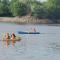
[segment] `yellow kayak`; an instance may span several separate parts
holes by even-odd
[[[21,37],[17,36],[16,36],[14,40],[13,38],[13,40],[17,41],[21,41]],[[7,40],[3,38],[3,41],[5,41]],[[12,39],[8,40],[11,41],[12,41]]]
[[[21,39],[21,37],[17,36],[15,38],[16,41],[20,41]]]

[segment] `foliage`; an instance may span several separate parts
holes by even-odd
[[[48,18],[55,19],[53,18],[57,19],[60,18],[60,0],[48,0],[45,5],[48,11]]]
[[[32,16],[40,18],[47,18],[51,19],[56,22],[58,20],[53,20],[56,19],[60,19],[60,0],[47,0],[47,1],[42,3],[36,0],[10,0],[12,1],[6,0],[0,0],[0,16],[22,16],[28,14],[29,12]]]
[[[36,2],[32,4],[31,8],[32,12],[32,15],[39,18],[46,18],[47,14],[47,11],[41,3],[37,2]]]
[[[20,2],[18,1],[20,0],[15,0],[17,1],[12,1],[10,5],[11,13],[12,11],[13,16],[22,16],[27,14],[27,7],[24,3]]]
[[[11,12],[10,14],[9,8],[9,4],[8,0],[1,0],[3,1],[0,0],[0,16],[10,16]]]

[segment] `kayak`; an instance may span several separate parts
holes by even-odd
[[[26,32],[18,31],[18,34],[40,34],[40,32]]]
[[[20,41],[21,39],[21,37],[17,36],[16,37],[16,41]]]
[[[16,36],[14,40],[16,41],[20,41],[21,39],[21,37],[17,36]],[[6,39],[3,39],[3,41],[6,41]],[[11,41],[12,41],[12,39],[8,40]]]

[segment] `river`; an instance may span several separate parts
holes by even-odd
[[[31,25],[33,24],[29,25],[31,24],[27,25],[20,25],[9,23],[0,23],[0,60],[60,60],[60,26],[56,26],[44,25]],[[14,32],[16,35],[21,37],[23,39],[19,42],[16,42],[14,48],[11,43],[8,48],[6,48],[4,42],[2,42],[2,37],[3,39],[4,35],[7,31],[8,33],[9,31],[10,35]],[[37,32],[38,31],[41,33],[39,34],[35,34],[37,35],[31,34],[25,34],[27,35],[22,34],[18,34],[18,31],[33,31],[33,28],[35,28]]]

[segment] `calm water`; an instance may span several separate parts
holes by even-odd
[[[20,25],[12,24],[8,23],[10,24],[6,23],[0,23],[0,60],[14,60],[12,59],[17,60],[60,60],[60,26],[55,26],[41,25]],[[22,37],[22,38],[21,42],[16,42],[14,47],[12,47],[11,43],[8,48],[5,47],[4,42],[1,41],[4,36],[5,32],[9,32],[11,36],[12,31],[13,32],[17,35]],[[35,29],[41,33],[40,35],[28,35],[30,34],[26,35],[20,35],[16,32],[21,31],[33,31],[33,28],[37,28]]]

